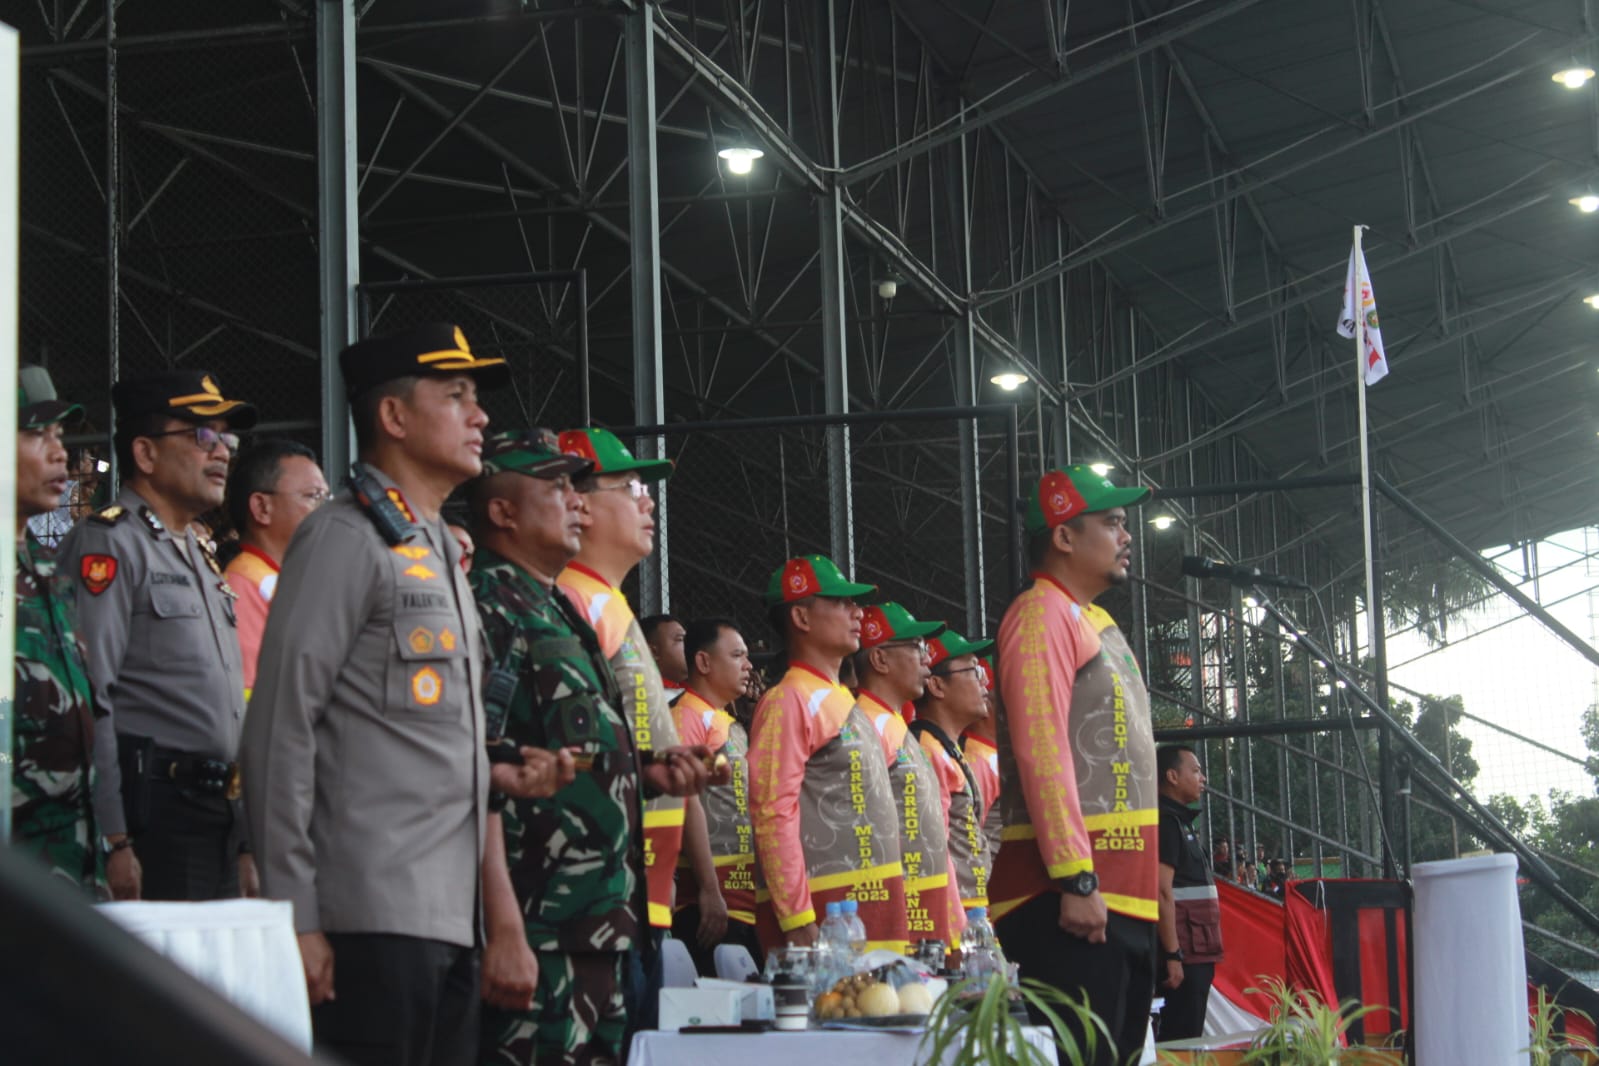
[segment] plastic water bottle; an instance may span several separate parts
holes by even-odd
[[[849,929],[849,943],[854,957],[858,957],[866,951],[867,937],[867,931],[858,914],[858,902],[852,899],[844,900],[842,906],[844,919]]]
[[[826,903],[825,918],[820,927],[819,940],[820,969],[825,972],[821,980],[821,991],[825,991],[841,978],[851,975],[854,971],[854,953],[851,946],[847,920],[844,916],[842,902]]]
[[[995,972],[1003,973],[1005,969],[1004,959],[999,947],[995,933],[987,917],[987,908],[975,907],[967,910],[967,928],[961,935],[962,963],[963,975],[969,978],[985,979]]]
[[[826,904],[824,920],[820,928],[820,941],[823,946],[839,952],[846,958],[851,952],[850,931],[841,902],[835,901]]]

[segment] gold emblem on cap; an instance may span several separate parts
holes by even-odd
[[[458,348],[464,353],[470,355],[471,351],[463,332],[458,325],[454,329],[454,340]]]
[[[216,397],[220,398],[222,393],[209,374],[203,376],[201,386],[204,391]]]

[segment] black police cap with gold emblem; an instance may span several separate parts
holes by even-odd
[[[428,323],[395,333],[359,341],[345,348],[340,356],[340,364],[348,396],[353,399],[377,385],[403,377],[426,375],[434,376],[471,375],[482,389],[496,389],[510,382],[509,369],[503,358],[479,358],[473,354],[460,328],[446,323]]]
[[[243,401],[225,398],[212,374],[202,370],[174,370],[123,378],[112,387],[112,400],[118,421],[127,422],[150,414],[162,414],[189,421],[224,420],[230,429],[249,429],[257,423],[257,412],[254,406]]]

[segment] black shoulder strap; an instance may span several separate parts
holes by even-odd
[[[933,735],[943,748],[948,756],[960,767],[967,783],[969,794],[974,802],[980,802],[979,795],[975,779],[958,745],[936,724],[918,716],[909,727],[910,733],[919,736],[925,733]]]
[[[352,464],[347,482],[357,503],[372,522],[388,545],[393,547],[409,541],[416,534],[415,526],[391,499],[378,481],[358,464]]]

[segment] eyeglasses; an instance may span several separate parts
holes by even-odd
[[[298,491],[264,490],[256,490],[262,494],[273,495],[288,495],[297,496],[308,503],[313,507],[318,507],[332,500],[332,493],[326,490]]]
[[[942,671],[934,671],[935,675],[946,678],[965,673],[979,673],[982,668],[974,666],[965,668],[953,669]]]
[[[192,435],[195,443],[203,452],[211,453],[220,442],[231,452],[237,452],[240,442],[240,435],[226,431],[218,431],[209,426],[202,425],[143,435],[152,438],[175,436]]]
[[[925,656],[929,653],[926,642],[920,639],[908,641],[887,641],[881,645],[886,648],[897,648],[914,650],[918,656]]]
[[[650,497],[650,490],[648,485],[634,478],[620,485],[603,486],[596,484],[591,484],[586,488],[580,488],[580,491],[587,493],[606,491],[625,491],[636,502]]]

